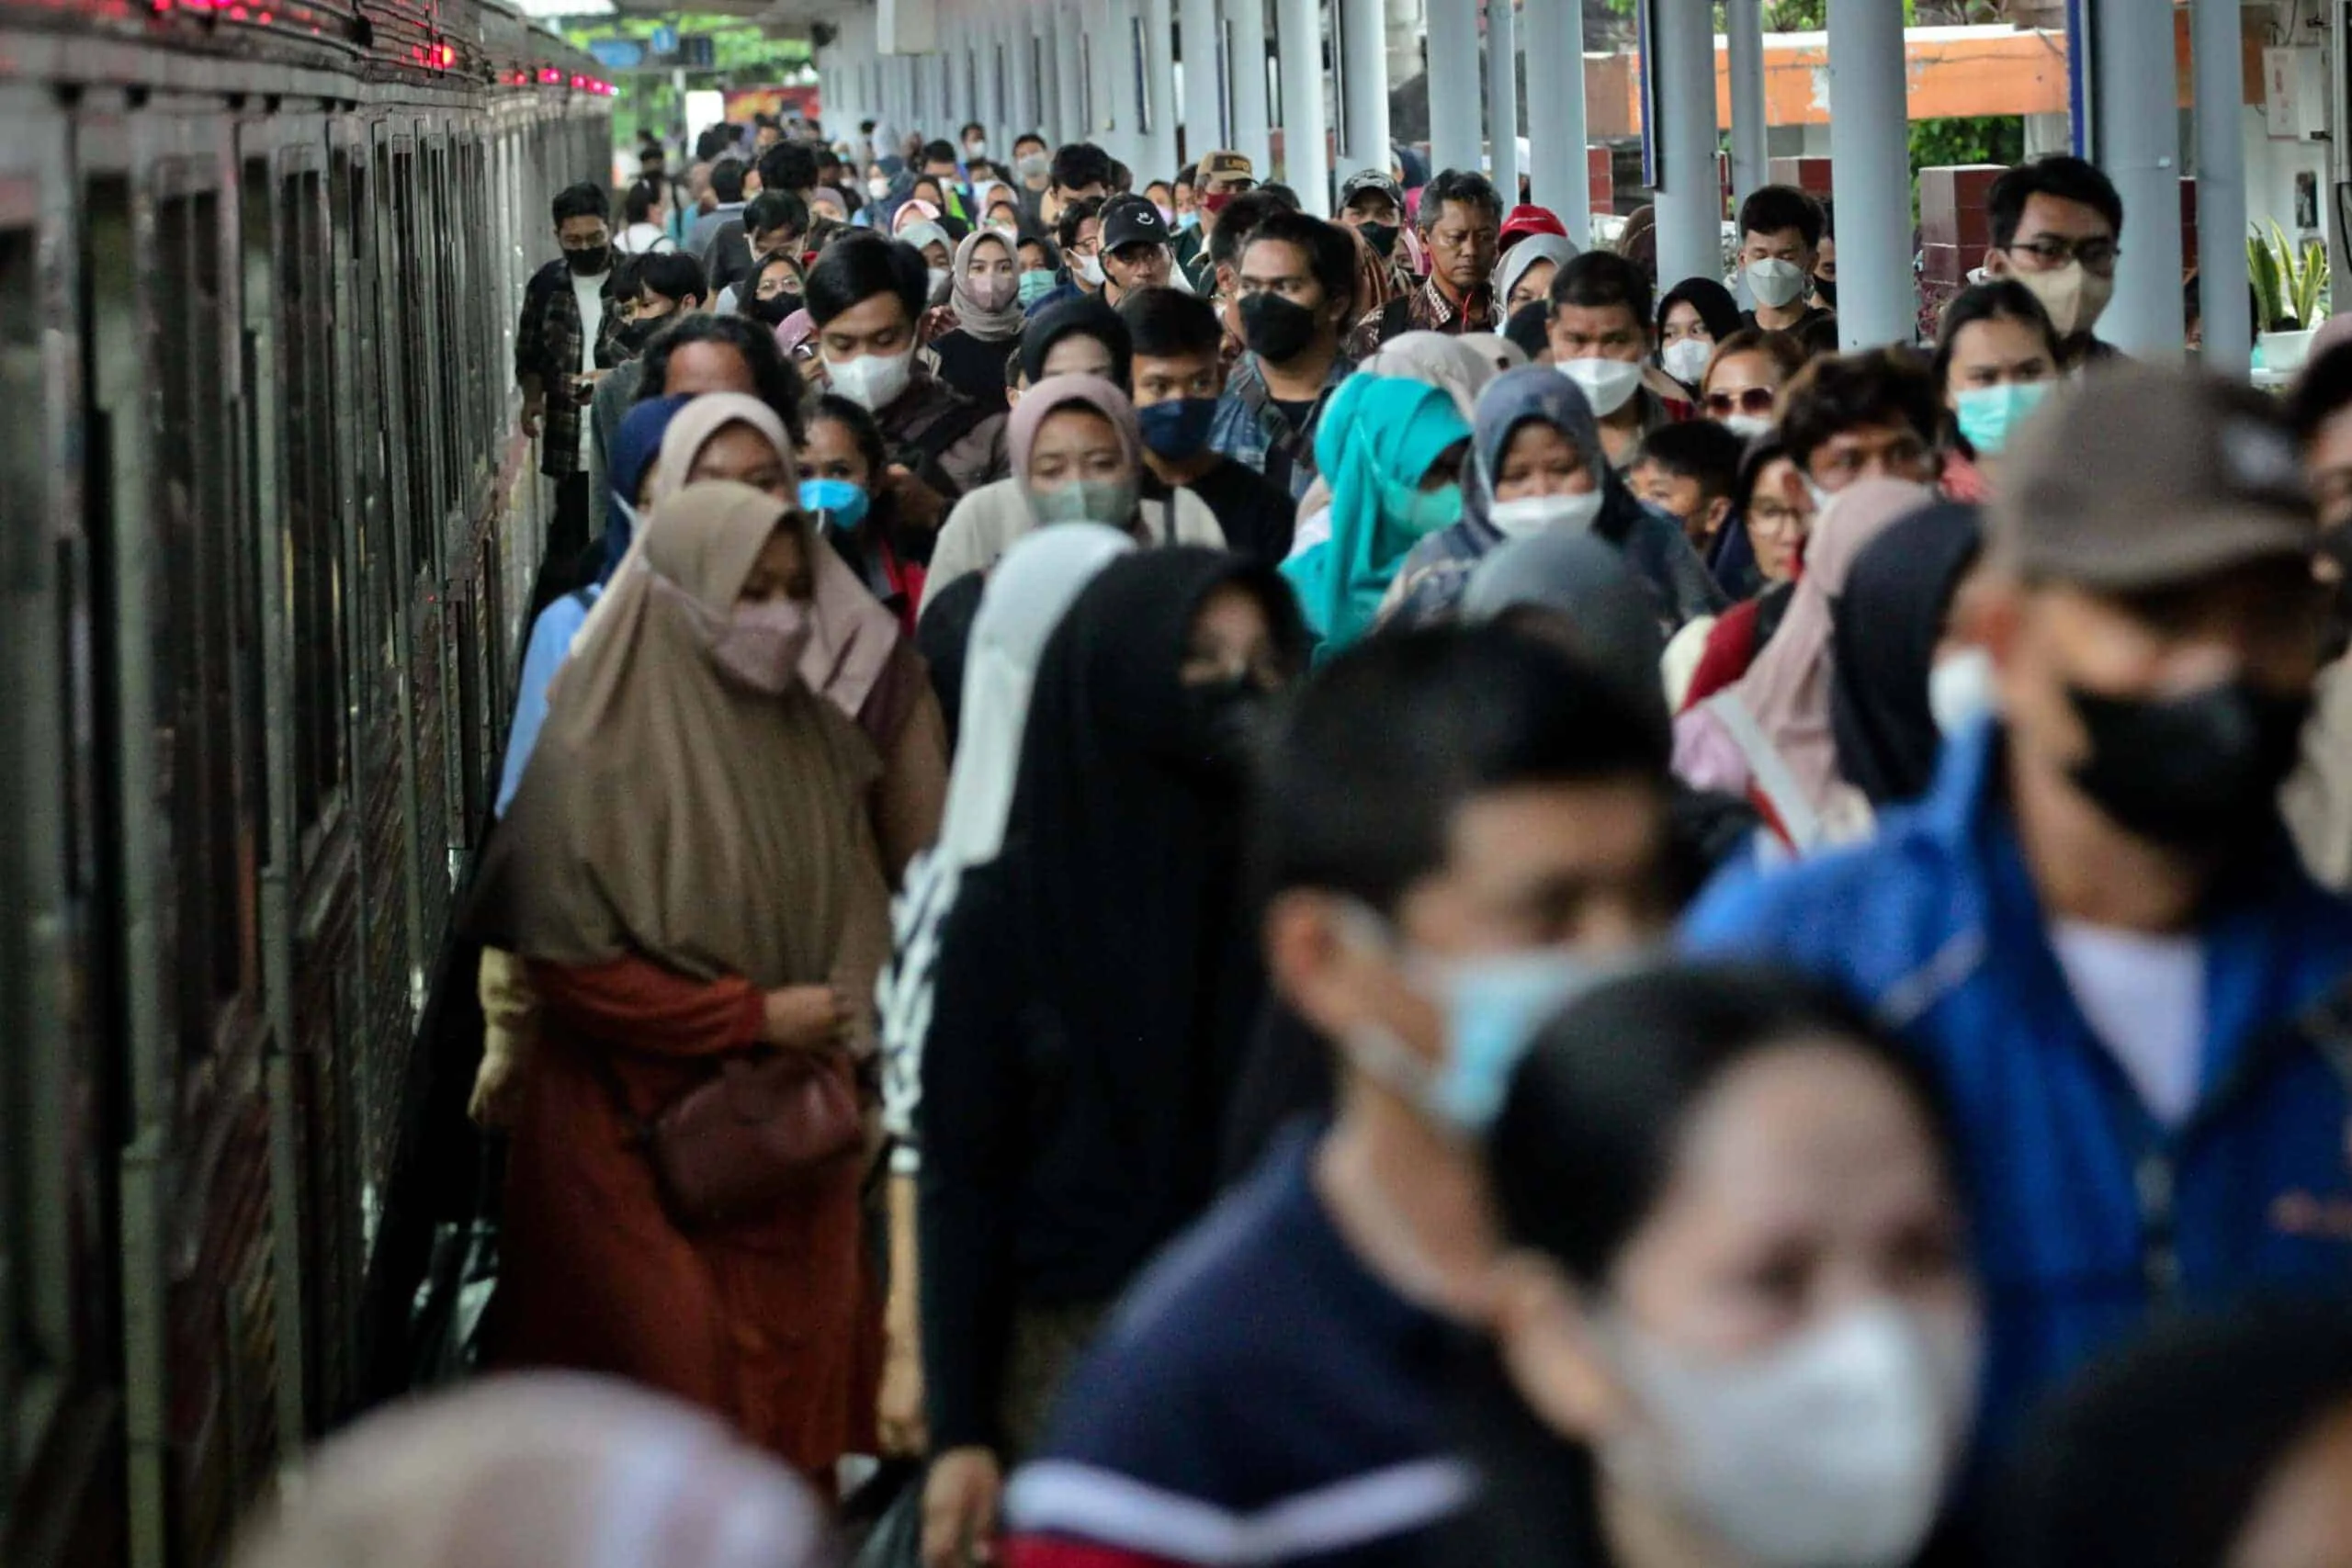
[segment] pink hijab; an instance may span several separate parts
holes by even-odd
[[[829,1560],[823,1513],[801,1482],[775,1460],[747,1446],[720,1422],[690,1406],[618,1381],[573,1373],[537,1372],[490,1378],[370,1415],[323,1445],[300,1488],[243,1542],[236,1568],[585,1568],[622,1562],[680,1568],[811,1568]]]
[[[892,232],[894,237],[902,234],[910,224],[918,220],[938,221],[942,215],[940,209],[934,205],[925,200],[911,198],[899,205],[892,218]]]
[[[1875,477],[1858,481],[1838,494],[1813,528],[1805,548],[1804,571],[1781,624],[1745,676],[1732,687],[1817,810],[1826,807],[1840,779],[1831,715],[1833,607],[1858,557],[1890,524],[1935,502],[1935,492],[1924,485]]]
[[[1075,402],[1101,413],[1114,426],[1131,468],[1140,474],[1144,464],[1138,421],[1129,399],[1114,384],[1091,375],[1069,374],[1046,378],[1023,392],[1007,424],[1007,449],[1013,475],[1026,485],[1032,452],[1041,428],[1048,415]]]

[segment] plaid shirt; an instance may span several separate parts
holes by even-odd
[[[533,276],[527,286],[516,338],[515,370],[517,380],[537,377],[544,392],[540,472],[565,479],[582,471],[580,442],[584,408],[565,394],[570,378],[580,373],[583,326],[568,265],[560,258]],[[608,305],[604,312],[593,362],[601,368],[618,363],[617,333],[623,324],[619,311]]]
[[[1233,365],[1209,434],[1210,448],[1287,487],[1294,500],[1302,498],[1317,478],[1314,445],[1317,419],[1330,391],[1353,373],[1354,362],[1344,354],[1334,358],[1321,395],[1303,429],[1294,429],[1272,398],[1255,354],[1244,352]]]
[[[1490,286],[1482,286],[1458,309],[1439,288],[1433,279],[1425,279],[1414,289],[1365,316],[1355,328],[1345,348],[1351,357],[1359,360],[1372,356],[1386,341],[1408,331],[1431,331],[1453,335],[1498,331]]]

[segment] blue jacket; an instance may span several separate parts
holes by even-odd
[[[1775,872],[1732,871],[1707,891],[1685,925],[1690,947],[1772,956],[1842,986],[1925,1054],[1947,1092],[1956,1121],[1988,1316],[1990,1344],[1983,1441],[2003,1447],[2027,1404],[2101,1348],[2132,1334],[2157,1307],[2216,1306],[2255,1289],[2343,1289],[2352,1281],[2352,1242],[2290,1233],[2295,1207],[2348,1201],[2346,1078],[2337,1069],[2352,1039],[2340,1001],[2352,958],[2352,908],[2308,879],[2283,836],[2242,864],[2205,920],[2206,1027],[2197,1108],[2177,1131],[2156,1121],[2082,1016],[2053,953],[2001,784],[1997,729],[1988,723],[1949,744],[1934,790],[1914,808],[1884,818],[1873,843]]]

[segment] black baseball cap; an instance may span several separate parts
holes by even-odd
[[[1129,245],[1142,243],[1170,244],[1172,237],[1168,223],[1154,204],[1142,196],[1116,197],[1101,212],[1101,248],[1105,254],[1113,254]]]

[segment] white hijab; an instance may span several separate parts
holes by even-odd
[[[1070,523],[1035,530],[1020,539],[991,570],[971,631],[960,701],[957,743],[938,841],[910,866],[893,909],[894,957],[876,986],[883,1050],[886,1127],[895,1142],[894,1170],[910,1175],[919,1164],[912,1146],[923,1050],[932,1020],[933,983],[941,935],[953,910],[963,869],[994,860],[1001,851],[1014,790],[1035,678],[1047,643],[1071,604],[1110,562],[1136,547],[1125,531],[1092,523]]]

